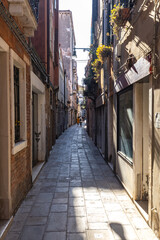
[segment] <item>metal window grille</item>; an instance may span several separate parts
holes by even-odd
[[[15,116],[15,142],[19,142],[20,140],[20,94],[19,77],[19,70],[18,68],[14,66],[14,100]]]
[[[29,0],[29,2],[32,8],[32,10],[38,22],[38,17],[39,11],[38,10],[39,0]]]
[[[120,0],[120,4],[123,5],[124,8],[132,8],[133,6],[135,1],[133,0]]]
[[[51,89],[50,91],[50,105],[54,104],[53,103],[53,93]]]

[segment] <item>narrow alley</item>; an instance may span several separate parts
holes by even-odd
[[[16,214],[10,229],[5,240],[92,240],[96,239],[109,240],[116,240],[120,239],[127,240],[155,240],[157,239],[152,231],[139,213],[120,183],[103,159],[94,144],[87,135],[85,127],[74,125],[65,131],[58,139],[52,150],[48,161],[44,166],[40,174],[34,183],[32,188],[21,205]]]

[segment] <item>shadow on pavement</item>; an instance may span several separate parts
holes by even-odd
[[[127,238],[125,236],[123,226],[119,223],[114,222],[109,224],[111,228],[116,234],[118,237],[119,235],[119,238],[123,240],[127,240]]]

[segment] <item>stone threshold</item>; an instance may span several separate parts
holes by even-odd
[[[143,203],[144,205],[149,203],[147,201],[146,204],[144,200],[144,202],[142,201],[135,201],[134,199],[134,202],[137,208],[147,223],[149,222],[149,217],[147,211],[145,211],[145,208],[146,206],[143,207]]]
[[[36,164],[37,165],[33,167],[32,170],[32,183],[34,183],[37,178],[45,163],[46,162],[39,162]]]
[[[13,216],[8,220],[0,220],[0,240],[4,240],[4,238],[6,235],[8,231],[13,220]]]

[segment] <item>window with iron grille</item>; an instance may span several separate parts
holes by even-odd
[[[18,68],[14,66],[14,100],[15,108],[14,106],[15,112],[15,143],[20,141],[20,92],[19,75],[19,68]]]
[[[53,103],[53,93],[51,89],[50,91],[50,103],[51,107]]]
[[[12,116],[11,120],[12,126],[12,154],[14,155],[19,152],[23,149],[27,147],[27,115],[26,106],[27,108],[26,99],[27,95],[26,94],[26,64],[11,48],[10,53],[11,74],[11,116]]]
[[[134,4],[135,0],[120,0],[120,4],[123,5],[124,8],[132,8]]]
[[[38,8],[39,4],[39,0],[29,0],[30,4],[32,8],[32,10],[38,22],[38,17],[39,13]]]

